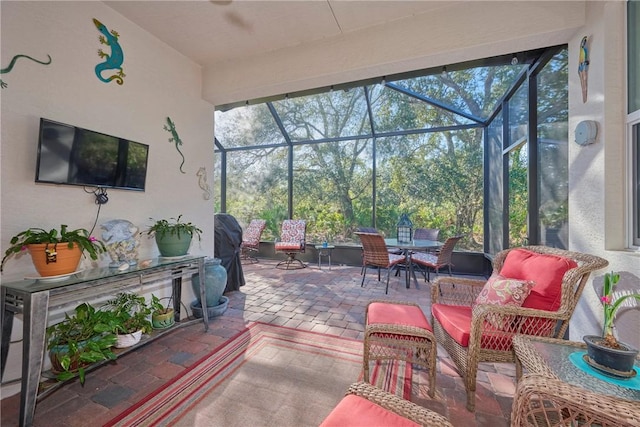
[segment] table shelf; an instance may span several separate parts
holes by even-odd
[[[55,384],[39,393],[41,386],[43,358],[46,352],[45,336],[49,311],[67,306],[71,303],[115,294],[125,291],[140,291],[145,285],[167,279],[172,281],[173,304],[176,325],[149,335],[145,340],[129,348],[116,350],[116,354],[122,355],[134,350],[178,328],[200,320],[191,320],[180,322],[182,278],[198,273],[200,280],[201,300],[205,300],[204,271],[204,256],[188,256],[178,259],[157,258],[146,266],[135,266],[123,271],[115,269],[103,268],[87,270],[60,281],[29,280],[1,283],[0,304],[2,322],[1,371],[3,376],[9,349],[14,316],[18,314],[23,314],[22,368],[20,410],[20,426],[28,426],[32,424],[36,402],[59,388],[61,384]],[[208,317],[205,310],[202,319],[205,331],[208,329]],[[103,361],[88,367],[92,370],[110,361]]]

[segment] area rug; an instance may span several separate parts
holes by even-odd
[[[245,330],[109,422],[104,426],[317,426],[339,401],[350,384],[362,378],[362,341],[261,323],[252,323]],[[372,381],[394,393],[406,394],[407,378],[410,392],[411,370],[403,364],[385,364],[372,368]]]

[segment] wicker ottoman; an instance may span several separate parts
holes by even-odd
[[[429,369],[429,395],[434,398],[435,392],[436,366],[437,356],[437,344],[430,325],[421,308],[416,304],[406,302],[384,301],[373,301],[368,304],[365,314],[365,330],[363,359],[364,381],[370,382],[369,361],[388,360],[401,360]]]

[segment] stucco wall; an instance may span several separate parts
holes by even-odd
[[[183,214],[184,218],[199,225],[204,231],[201,243],[194,242],[191,254],[213,254],[213,200],[204,200],[196,173],[200,167],[207,167],[210,187],[213,167],[213,106],[201,100],[201,68],[99,2],[2,2],[1,7],[1,62],[4,69],[16,53],[44,59],[50,54],[53,62],[46,67],[21,58],[11,72],[0,76],[9,86],[1,90],[1,252],[5,251],[12,236],[29,227],[55,228],[63,223],[75,228],[92,229],[98,210],[94,196],[85,192],[82,187],[39,184],[34,182],[40,116],[150,145],[146,191],[108,190],[109,202],[101,207],[94,235],[101,235],[100,224],[113,219],[127,219],[143,229],[151,224],[150,218],[167,218]],[[91,20],[95,17],[110,29],[119,32],[124,54],[124,85],[98,81],[94,71],[95,65],[102,61],[97,54],[98,48],[110,49],[98,42],[99,33]],[[35,273],[28,255],[8,260],[1,280],[21,279]],[[181,158],[163,127],[168,116],[174,121],[183,143],[180,148],[186,158],[183,175],[179,169]],[[20,376],[20,342],[12,345],[4,381]],[[140,258],[159,256],[154,242],[145,236],[141,239]],[[188,283],[183,292],[183,301],[188,305],[194,299]],[[18,315],[12,340],[19,341],[22,324]],[[109,260],[105,254],[99,264],[107,265]]]
[[[627,215],[625,210],[627,186],[625,117],[626,113],[626,80],[625,2],[590,2],[587,7],[586,24],[570,41],[570,95],[569,102],[570,116],[569,129],[573,130],[581,120],[596,120],[600,126],[596,143],[585,147],[571,143],[569,153],[570,174],[569,181],[569,244],[571,249],[599,255],[611,262],[607,268],[593,275],[593,281],[587,285],[579,306],[575,313],[570,326],[571,339],[580,340],[583,335],[601,332],[602,311],[599,299],[605,272],[613,270],[622,273],[617,289],[640,290],[640,252],[625,249]],[[621,339],[640,347],[640,310],[620,310],[616,325]],[[578,65],[578,49],[583,36],[589,36],[591,58],[588,83],[589,89],[587,102],[583,104],[577,71]]]

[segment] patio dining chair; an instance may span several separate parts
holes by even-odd
[[[380,268],[387,268],[387,274],[385,294],[388,293],[389,279],[391,269],[397,265],[405,262],[405,257],[401,255],[397,255],[389,253],[384,239],[381,234],[375,233],[368,233],[356,232],[355,234],[359,236],[363,246],[363,270],[361,287],[364,286],[367,268],[369,266],[378,268],[378,281],[380,281]]]
[[[306,241],[306,220],[295,220],[289,219],[283,221],[281,228],[281,235],[275,243],[275,253],[286,253],[287,259],[278,263],[275,268],[286,269],[297,269],[306,268],[306,265],[301,260],[296,258],[296,254],[305,253]]]
[[[422,268],[425,281],[430,282],[430,270],[433,269],[437,275],[442,267],[448,267],[449,274],[451,277],[452,256],[455,246],[462,236],[449,237],[440,249],[438,253],[434,254],[422,252],[412,252],[410,258],[410,262]]]
[[[250,254],[253,252],[258,252],[261,236],[266,226],[266,220],[258,219],[253,219],[244,231],[241,246],[241,259],[246,260],[252,263],[258,262],[258,259],[254,256]]]
[[[541,246],[529,246],[507,249],[495,255],[493,263],[493,274],[488,281],[482,280],[440,276],[431,285],[431,322],[437,342],[447,351],[464,381],[467,395],[467,410],[474,411],[478,364],[482,362],[501,363],[515,363],[512,339],[517,334],[558,338],[563,337],[583,289],[591,273],[608,265],[607,260],[591,255]]]
[[[434,228],[416,228],[414,232],[414,237],[413,235],[414,240],[428,240],[437,241],[439,236],[440,229]]]
[[[358,227],[356,231],[358,232],[367,233],[379,233],[377,229],[373,227]],[[364,257],[364,249],[363,249],[361,254],[362,258],[362,266],[360,274],[362,275],[363,274],[366,267],[365,268]],[[389,249],[390,253],[396,253]]]

